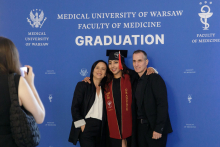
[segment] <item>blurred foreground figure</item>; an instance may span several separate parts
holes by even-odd
[[[11,103],[9,90],[8,77],[9,74],[15,73],[14,78],[16,90],[18,94],[18,100],[20,107],[22,107],[28,111],[32,114],[36,122],[39,124],[43,123],[45,116],[45,110],[37,91],[34,84],[34,77],[33,68],[30,66],[26,66],[29,70],[29,72],[24,73],[25,77],[19,76],[21,75],[20,68],[20,64],[18,51],[13,42],[10,40],[6,38],[2,37],[0,37],[0,147],[17,147],[17,146],[12,136],[10,122],[10,111]]]

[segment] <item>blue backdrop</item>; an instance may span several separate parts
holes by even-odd
[[[134,50],[140,49],[144,50],[148,53],[149,61],[149,66],[155,67],[166,83],[168,92],[169,112],[174,132],[169,135],[167,145],[169,147],[219,147],[220,141],[219,142],[220,120],[219,115],[220,109],[219,105],[220,85],[220,80],[219,76],[220,68],[219,60],[220,50],[220,0],[207,1],[193,0],[171,0],[167,1],[125,0],[121,1],[115,0],[108,1],[98,0],[82,1],[64,0],[60,1],[56,0],[49,0],[45,1],[41,0],[30,1],[26,0],[1,0],[0,9],[0,35],[10,38],[14,42],[18,49],[20,54],[20,59],[23,65],[32,65],[35,73],[35,83],[41,98],[46,108],[46,117],[44,123],[39,125],[42,137],[39,147],[68,147],[73,146],[68,140],[72,120],[71,113],[71,106],[72,98],[76,83],[82,80],[85,76],[89,76],[92,63],[99,59],[107,60],[106,53],[106,49],[128,49],[128,57],[126,61],[127,66],[133,69],[132,64],[132,54]]]

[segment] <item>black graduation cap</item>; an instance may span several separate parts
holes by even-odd
[[[122,62],[124,62],[124,58],[128,57],[127,56],[127,54],[128,50],[108,50],[106,52],[106,56],[109,56],[109,59],[107,60],[119,60],[119,51],[120,51],[121,57]]]

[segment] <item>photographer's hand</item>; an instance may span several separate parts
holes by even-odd
[[[33,68],[31,66],[27,65],[24,66],[27,67],[29,70],[28,74],[27,72],[24,72],[25,76],[26,77],[24,77],[30,86],[33,86],[34,84],[34,78],[35,76],[33,72]]]

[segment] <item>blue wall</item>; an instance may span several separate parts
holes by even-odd
[[[39,125],[42,137],[39,147],[68,147],[73,146],[68,140],[72,120],[71,115],[71,106],[72,98],[76,83],[84,78],[84,76],[89,76],[92,63],[99,59],[107,60],[106,53],[106,49],[128,49],[128,57],[125,62],[132,70],[132,54],[134,50],[139,49],[145,50],[148,54],[149,58],[149,65],[155,67],[163,78],[167,85],[170,117],[174,132],[168,136],[167,147],[219,147],[219,126],[220,122],[219,113],[220,78],[218,77],[220,70],[219,58],[220,52],[220,0],[215,0],[211,1],[187,0],[182,1],[178,0],[161,1],[157,0],[151,1],[142,0],[110,1],[92,0],[88,1],[84,0],[79,1],[67,0],[58,1],[50,0],[45,1],[41,0],[29,1],[8,0],[6,1],[1,0],[0,11],[0,35],[10,38],[16,45],[20,54],[20,59],[23,65],[29,64],[33,66],[35,74],[35,83],[41,98],[46,108],[46,117],[44,123]],[[31,10],[36,19],[36,12],[38,12],[39,21],[30,18],[30,14]],[[91,24],[98,25],[99,28],[91,29]],[[114,35],[117,43],[114,43]],[[118,42],[121,35],[121,43]],[[93,41],[89,41],[92,37]],[[106,42],[104,42],[106,36]]]

